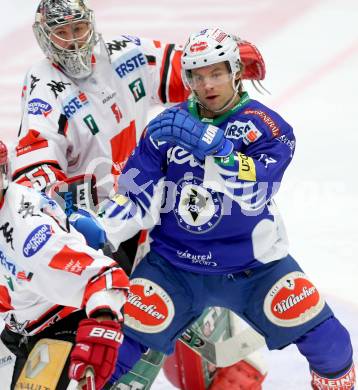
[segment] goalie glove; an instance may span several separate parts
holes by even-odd
[[[123,335],[121,331],[121,325],[118,321],[108,320],[100,322],[94,319],[84,319],[79,324],[76,339],[76,343],[71,353],[69,371],[69,378],[79,382],[84,378],[86,370],[89,366],[93,369],[95,378],[96,389],[102,389],[111,376],[114,371],[119,349],[123,339]]]
[[[153,140],[164,141],[178,145],[194,155],[198,160],[203,161],[207,155],[212,155],[222,157],[228,156],[233,150],[233,143],[229,140],[225,138],[223,130],[213,125],[203,123],[193,117],[187,112],[178,108],[173,108],[164,111],[148,123],[147,130]]]

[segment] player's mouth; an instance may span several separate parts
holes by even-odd
[[[205,97],[206,104],[209,104],[210,106],[218,104],[218,103],[220,100],[220,96],[218,95],[209,95]]]
[[[219,97],[219,95],[210,95],[206,96],[206,99],[210,101],[214,101],[215,99]]]

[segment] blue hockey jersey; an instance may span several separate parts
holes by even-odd
[[[151,248],[174,265],[185,270],[202,273],[230,273],[245,270],[286,256],[288,252],[286,233],[279,214],[272,198],[279,188],[284,172],[291,160],[295,149],[295,140],[292,127],[275,112],[244,93],[238,105],[216,119],[199,118],[195,100],[190,100],[178,106],[188,111],[199,120],[210,123],[223,129],[226,137],[234,143],[234,153],[224,158],[206,157],[204,162],[197,161],[194,156],[179,146],[166,142],[158,142],[145,135],[131,156],[119,181],[119,192],[104,209],[103,222],[110,241],[115,247],[142,229],[150,229]]]

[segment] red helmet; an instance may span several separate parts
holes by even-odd
[[[8,161],[8,153],[6,145],[0,140],[0,166],[6,166]]]

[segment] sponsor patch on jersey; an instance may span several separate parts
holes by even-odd
[[[273,119],[266,113],[261,110],[250,109],[246,109],[243,113],[243,114],[248,115],[254,115],[259,117],[268,127],[275,138],[279,136],[281,132],[279,127]]]
[[[262,134],[251,121],[246,122],[237,121],[233,122],[229,122],[226,128],[225,133],[225,138],[237,140],[242,139],[244,144],[247,145],[254,142],[262,136]]]
[[[41,133],[35,130],[29,130],[29,132],[24,137],[20,139],[18,144],[16,147],[16,155],[19,156],[40,149],[49,147],[48,146],[48,141],[39,134]]]
[[[86,253],[76,251],[72,249],[65,245],[60,252],[57,253],[51,260],[49,264],[50,267],[61,270],[78,275],[81,275],[86,268],[93,263],[94,259]]]
[[[34,229],[26,239],[23,246],[23,254],[26,258],[30,257],[34,255],[46,244],[53,234],[53,230],[51,226],[46,224],[43,224]]]
[[[42,115],[46,117],[52,112],[52,106],[48,103],[38,98],[37,98],[30,100],[28,103],[28,114],[35,115]]]
[[[235,165],[235,158],[233,154],[228,155],[230,156],[222,157],[214,157],[214,161],[219,165],[221,165],[227,167],[234,167]]]
[[[0,368],[1,368],[8,365],[13,364],[13,363],[15,359],[14,355],[10,354],[5,356],[0,357]],[[0,308],[1,306],[1,301],[0,303]],[[0,310],[1,312],[1,307]]]
[[[137,50],[133,50],[128,53],[122,56],[115,61],[113,65],[116,72],[121,79],[125,78],[131,74],[134,71],[146,65],[147,63],[146,59],[143,53],[142,53]]]
[[[270,290],[267,294],[264,301],[264,312],[267,318],[273,323],[279,326],[286,327],[292,327],[301,325],[308,322],[319,314],[324,307],[325,302],[315,287],[303,272],[296,271],[288,274],[281,278]]]
[[[178,258],[183,259],[192,263],[193,264],[200,265],[208,267],[217,267],[218,263],[212,259],[212,254],[210,250],[207,254],[204,254],[192,253],[187,250],[183,251],[177,250],[176,254]]]
[[[0,264],[10,273],[14,276],[16,276],[17,272],[18,272],[16,264],[11,260],[7,258],[7,257],[3,251],[1,249],[0,252]]]
[[[292,152],[295,150],[295,144],[296,144],[295,140],[290,140],[285,134],[278,137],[275,139],[280,142],[281,142],[289,147]]]
[[[180,196],[177,196],[174,211],[178,225],[184,229],[193,233],[202,234],[214,228],[219,222],[222,216],[222,203],[218,193],[215,192],[202,186],[202,179],[194,177],[189,180],[185,179],[178,182],[177,187],[177,191]]]
[[[87,106],[89,103],[87,96],[84,92],[79,92],[78,95],[77,95],[66,100],[63,106],[63,112],[67,119],[69,119],[73,117],[76,113],[83,109],[83,107]]]
[[[256,167],[254,162],[252,158],[247,156],[246,155],[239,152],[238,154],[239,160],[239,166],[238,177],[240,180],[251,181],[256,181]]]
[[[175,312],[174,305],[168,293],[159,285],[149,280],[142,278],[135,278],[130,281],[130,289],[127,301],[124,307],[124,312],[125,324],[131,328],[146,333],[158,333],[166,329],[172,322]]]
[[[128,85],[131,92],[135,100],[135,102],[137,102],[147,95],[146,94],[142,79],[140,78],[138,78]]]

